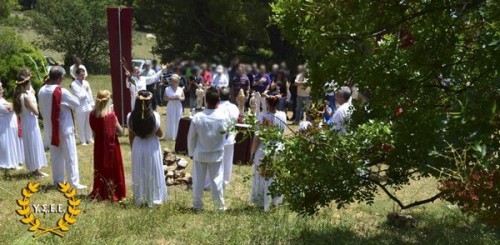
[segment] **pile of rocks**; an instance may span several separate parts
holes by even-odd
[[[180,185],[185,184],[189,186],[192,185],[192,179],[191,174],[186,171],[186,168],[188,163],[184,158],[178,157],[171,151],[167,148],[165,148],[163,154],[163,168],[165,173],[166,179],[166,183],[168,186],[175,185]]]

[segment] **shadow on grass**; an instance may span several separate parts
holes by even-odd
[[[29,180],[37,180],[31,173],[23,172],[9,172],[9,173],[4,175],[3,178],[4,180],[9,181]]]
[[[415,226],[400,228],[389,225],[386,221],[377,227],[375,234],[364,234],[361,232],[356,232],[347,227],[328,225],[319,227],[320,229],[308,227],[303,228],[297,237],[291,240],[291,244],[496,244],[500,236],[500,231],[480,223],[473,222],[469,223],[459,218],[451,216],[439,218],[431,217],[418,217]]]

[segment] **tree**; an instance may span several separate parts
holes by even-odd
[[[108,55],[106,8],[116,3],[114,0],[65,0],[59,1],[41,0],[37,2],[36,11],[33,15],[33,27],[36,31],[44,36],[40,43],[42,47],[55,50],[60,52],[64,52],[64,62],[66,66],[73,64],[73,57],[81,57],[88,69],[93,72],[102,72],[107,70],[109,61]]]
[[[456,203],[451,197],[461,185],[446,185],[452,189],[440,187],[435,196],[408,204],[401,202],[390,190],[403,188],[413,178],[436,177],[444,187],[451,179],[466,184],[474,173],[487,173],[486,179],[499,175],[500,118],[497,108],[500,96],[499,77],[500,37],[499,2],[491,0],[430,1],[371,1],[367,0],[345,1],[320,1],[279,0],[272,4],[274,22],[280,27],[285,38],[301,49],[309,60],[310,76],[315,97],[320,99],[324,81],[335,79],[339,84],[356,85],[367,99],[354,101],[355,112],[349,126],[350,132],[341,136],[329,130],[315,130],[285,140],[285,150],[274,164],[277,180],[273,190],[287,195],[293,209],[301,213],[313,213],[334,199],[339,207],[355,201],[372,202],[378,187],[403,209],[429,202],[441,197]],[[499,207],[500,181],[495,180],[491,190],[473,194],[489,201],[489,211]],[[487,211],[488,207],[479,204],[479,210]]]
[[[279,50],[283,45],[270,45],[281,42],[279,30],[276,34],[276,28],[268,28],[270,13],[269,1],[259,0],[244,1],[238,0],[181,1],[169,0],[165,1],[149,0],[136,0],[134,3],[136,19],[139,26],[149,29],[155,33],[157,38],[156,52],[162,55],[164,60],[171,60],[177,57],[181,58],[222,62],[227,62],[234,56],[240,56],[243,60],[252,61],[263,61],[271,59],[282,59],[290,57],[297,57],[297,52],[288,45],[288,50]]]

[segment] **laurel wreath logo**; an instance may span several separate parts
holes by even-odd
[[[39,191],[40,184],[29,182],[26,188],[23,188],[21,193],[23,198],[17,200],[17,204],[22,208],[15,210],[17,214],[23,217],[20,221],[24,224],[30,225],[27,231],[34,232],[39,231],[32,236],[37,237],[47,233],[52,233],[61,237],[65,237],[63,233],[69,231],[69,225],[76,223],[77,219],[75,218],[82,210],[77,209],[80,204],[81,200],[75,197],[76,195],[76,189],[70,188],[70,183],[58,183],[59,191],[62,192],[67,199],[68,206],[63,218],[58,219],[57,226],[48,228],[42,226],[41,221],[37,218],[35,216],[31,210],[30,203],[30,198]]]

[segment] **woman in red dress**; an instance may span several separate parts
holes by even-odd
[[[102,90],[97,93],[95,108],[90,115],[90,125],[94,133],[95,140],[94,147],[94,180],[93,189],[90,195],[91,199],[119,201],[126,196],[125,181],[122,158],[121,154],[121,150],[117,134],[122,134],[123,131],[114,112],[111,108],[111,93],[107,90]]]

